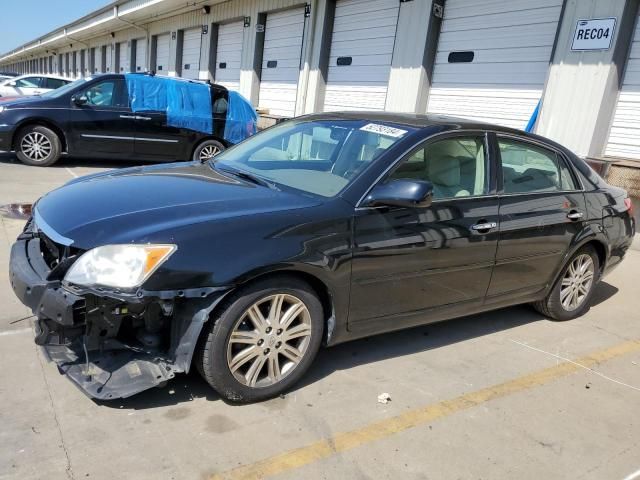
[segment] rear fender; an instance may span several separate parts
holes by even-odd
[[[555,285],[558,280],[559,276],[569,261],[578,250],[588,243],[593,242],[598,242],[603,248],[605,253],[604,258],[601,259],[600,272],[604,271],[605,266],[610,253],[607,237],[601,224],[599,221],[595,221],[586,223],[581,231],[574,236],[573,240],[555,271],[552,277],[554,280],[547,285],[544,296],[546,296]]]

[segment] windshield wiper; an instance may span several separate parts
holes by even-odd
[[[248,181],[255,184],[263,186],[275,190],[279,190],[276,185],[260,177],[248,172],[241,170],[235,169],[221,168],[218,166],[216,166],[217,169],[223,172],[230,174]]]

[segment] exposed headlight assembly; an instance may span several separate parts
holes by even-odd
[[[99,246],[86,252],[72,265],[65,277],[65,281],[76,285],[92,287],[97,286],[110,287],[120,289],[133,289],[143,284],[157,268],[165,262],[177,249],[177,245],[165,244],[149,244],[143,245],[129,244]]]

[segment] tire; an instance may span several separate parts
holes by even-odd
[[[599,258],[595,250],[592,246],[587,245],[576,252],[567,263],[561,272],[554,286],[546,298],[533,304],[534,308],[540,313],[553,320],[560,321],[570,320],[579,317],[587,311],[596,286],[600,278],[600,271]],[[578,277],[572,276],[572,271],[579,275],[580,265],[586,265],[586,272],[591,272],[590,282],[588,273],[582,274]],[[575,280],[571,278],[579,279],[584,290],[574,287],[572,291],[577,292],[575,296],[571,293],[571,285],[575,285]],[[571,305],[575,298],[576,305]],[[586,290],[587,293],[579,294]]]
[[[34,125],[26,127],[19,132],[15,147],[16,154],[19,160],[26,165],[43,167],[52,165],[58,160],[61,154],[61,141],[57,134],[49,128],[39,125]]]
[[[211,139],[207,139],[200,143],[195,149],[193,153],[192,160],[195,161],[205,162],[205,161],[209,160],[226,149],[226,147],[220,142],[216,140]]]
[[[234,403],[249,403],[272,398],[288,390],[301,378],[311,365],[320,347],[324,328],[324,318],[322,305],[314,291],[306,282],[291,276],[278,276],[255,282],[233,294],[224,304],[218,318],[211,321],[200,342],[196,355],[197,367],[204,378],[219,394],[224,400]],[[279,311],[279,315],[272,315],[284,323],[279,324],[269,319],[271,311]],[[286,340],[287,333],[299,336]],[[296,364],[291,358],[297,358],[299,353],[299,360]],[[253,320],[248,311],[252,311]],[[235,341],[231,341],[232,333]]]

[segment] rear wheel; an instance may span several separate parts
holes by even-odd
[[[16,144],[16,154],[18,158],[22,163],[33,166],[49,166],[55,163],[59,159],[61,152],[61,144],[60,139],[56,133],[49,128],[39,125],[35,125],[26,127],[20,131]]]
[[[199,370],[205,379],[221,396],[230,401],[241,403],[247,403],[271,398],[287,390],[297,382],[310,366],[320,346],[324,327],[322,306],[310,285],[294,277],[284,276],[259,281],[238,292],[229,299],[220,317],[213,323],[200,345],[199,360]]]
[[[545,299],[535,303],[534,307],[542,314],[552,319],[561,321],[573,319],[584,314],[589,307],[589,303],[596,285],[599,280],[599,258],[592,246],[586,246],[575,253],[564,268],[555,285]]]
[[[198,145],[194,151],[192,160],[197,161],[204,162],[213,158],[220,153],[225,150],[225,146],[220,142],[216,140],[210,139],[204,141]]]

